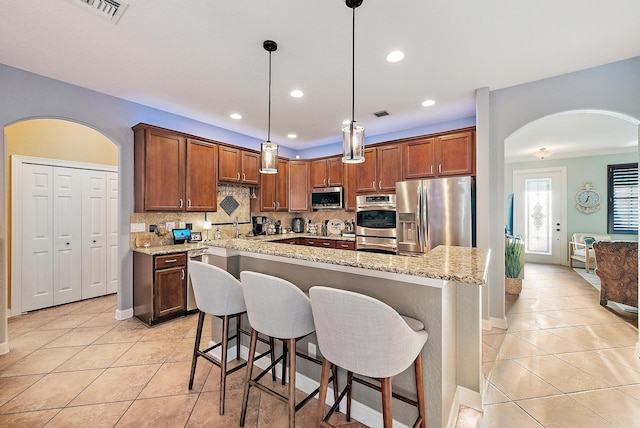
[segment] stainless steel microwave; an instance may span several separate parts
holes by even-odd
[[[326,187],[324,188],[313,188],[311,192],[311,206],[313,210],[322,209],[339,209],[343,208],[343,187]]]

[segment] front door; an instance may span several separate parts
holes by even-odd
[[[525,256],[525,262],[552,264],[566,264],[567,257],[566,230],[566,167],[561,167],[530,170],[515,170],[513,174],[514,198],[514,234],[521,236],[524,242]]]

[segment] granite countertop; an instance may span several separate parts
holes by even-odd
[[[132,247],[131,250],[135,252],[143,253],[149,255],[160,255],[183,252],[190,251],[188,250],[206,249],[209,247],[201,242],[197,243],[188,243],[173,245],[156,246],[146,247]]]
[[[305,246],[285,245],[264,240],[260,241],[254,239],[240,238],[236,239],[217,240],[208,242],[209,246],[269,255],[287,257],[321,263],[327,263],[371,270],[453,281],[464,284],[485,285],[489,258],[489,250],[477,248],[445,246],[440,246],[423,255],[415,256],[392,255],[364,252],[339,250]]]
[[[485,285],[490,250],[477,248],[446,246],[440,246],[425,254],[416,256],[393,255],[364,252],[339,250],[297,245],[288,245],[272,242],[295,237],[323,239],[354,240],[337,235],[327,237],[305,234],[284,234],[232,239],[213,240],[201,243],[191,243],[131,249],[134,251],[150,255],[161,255],[211,247],[215,247],[268,255],[286,257],[315,262],[326,263],[378,271],[452,281],[465,284]]]

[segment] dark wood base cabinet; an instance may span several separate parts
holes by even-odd
[[[153,325],[183,315],[186,310],[186,293],[187,275],[186,256],[185,252],[160,255],[155,256],[134,252],[134,315],[147,325]]]

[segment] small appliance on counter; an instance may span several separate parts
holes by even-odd
[[[183,244],[191,239],[191,231],[188,229],[173,229],[172,231],[174,244]]]
[[[252,231],[254,236],[257,236],[266,235],[267,231],[267,217],[265,216],[252,216]]]
[[[304,232],[304,218],[300,217],[296,217],[292,219],[291,230],[295,233],[300,233]]]

